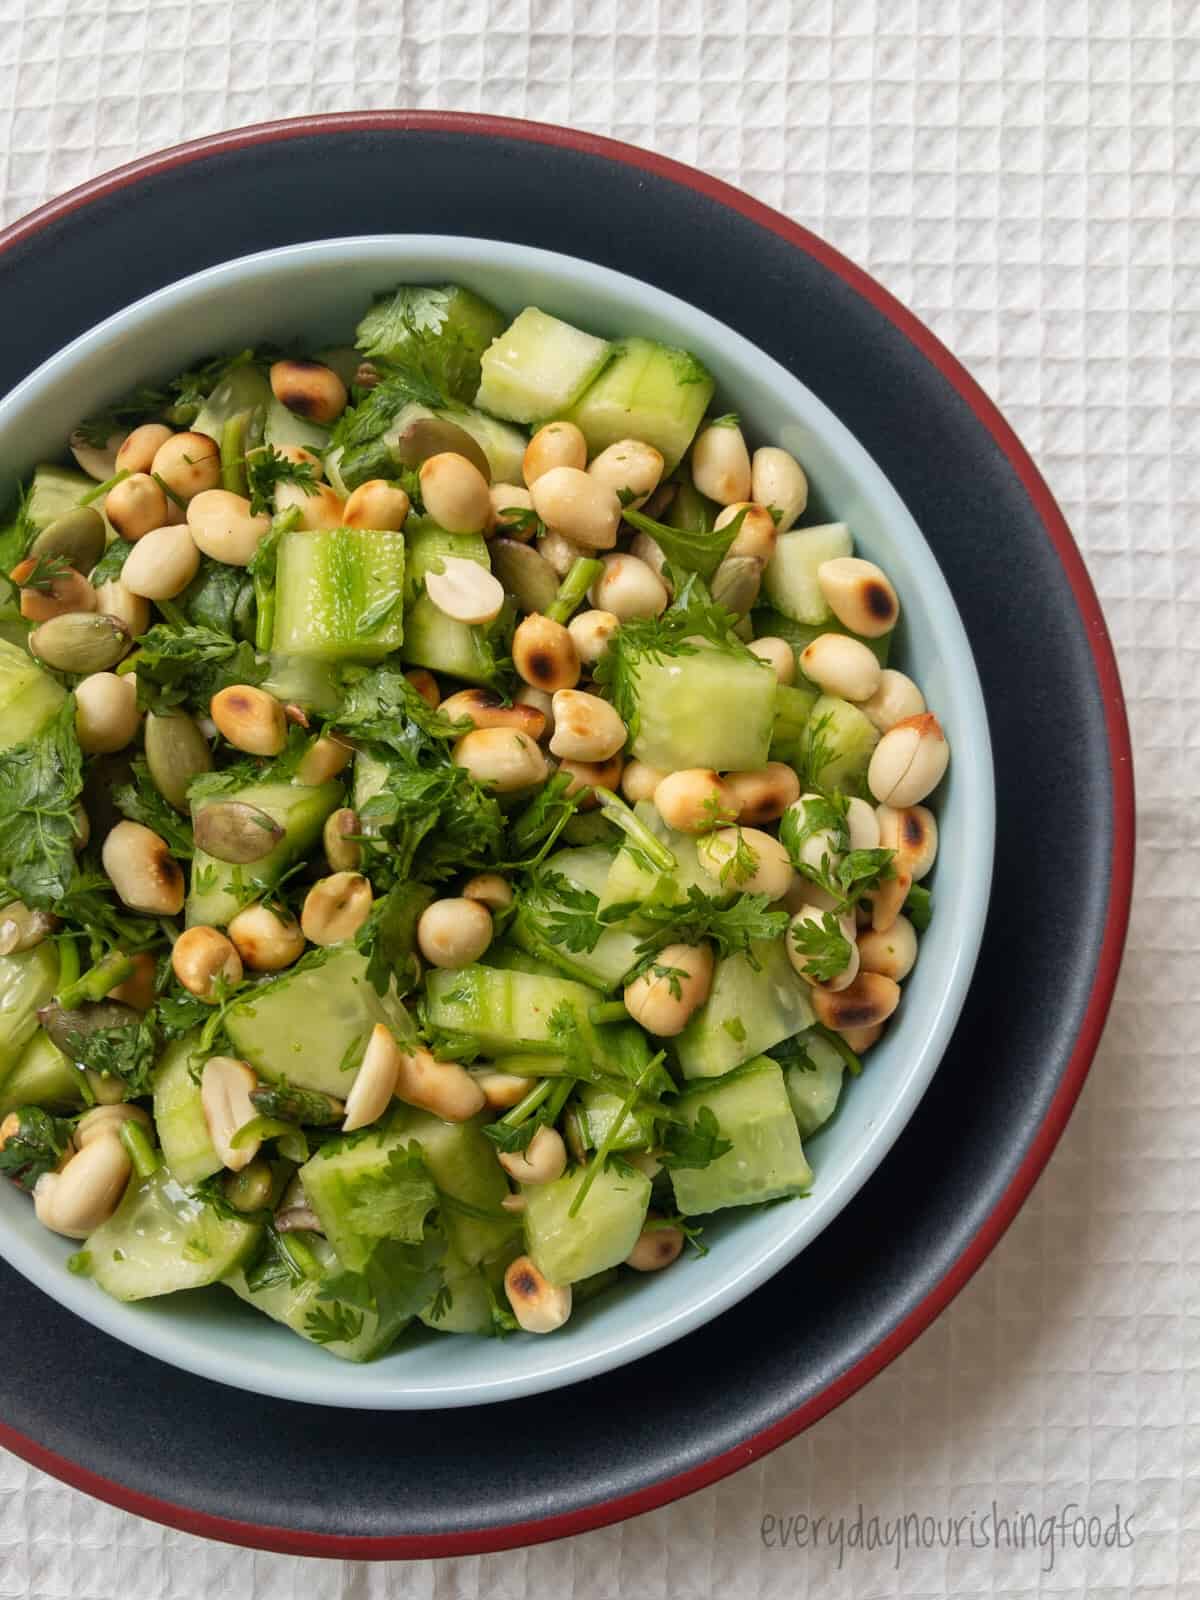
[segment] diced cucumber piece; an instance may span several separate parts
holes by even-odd
[[[25,506],[27,518],[39,531],[78,506],[82,498],[97,487],[96,481],[81,471],[54,464],[42,463],[35,468]]]
[[[509,1191],[507,1181],[497,1159],[497,1147],[482,1132],[489,1118],[478,1118],[459,1124],[445,1122],[430,1114],[413,1111],[403,1119],[405,1137],[419,1143],[426,1165],[439,1191],[449,1199],[441,1202],[442,1223],[452,1249],[468,1268],[497,1257],[511,1244],[514,1234],[513,1218],[500,1208]]]
[[[752,613],[756,637],[779,637],[790,645],[796,658],[799,672],[799,655],[818,635],[825,633],[835,633],[860,639],[876,656],[882,667],[888,664],[894,629],[873,639],[854,634],[833,616],[820,623],[800,623],[771,608],[762,608]],[[801,673],[802,683],[809,682]]]
[[[405,532],[409,555],[405,586],[407,600],[402,655],[404,662],[475,683],[488,684],[496,673],[496,658],[490,640],[502,623],[506,613],[489,627],[466,624],[442,613],[423,590],[423,579],[447,556],[473,561],[491,570],[485,539],[477,535],[457,535],[446,532],[428,519],[411,520]]]
[[[22,1057],[29,1043],[38,1031],[37,1011],[52,998],[58,980],[59,960],[56,946],[47,940],[31,950],[0,956],[0,1085],[5,1082]]]
[[[485,1267],[467,1265],[453,1250],[448,1250],[442,1264],[444,1279],[444,1293],[439,1302],[436,1316],[432,1305],[420,1314],[420,1322],[439,1333],[486,1335],[493,1332],[493,1302],[503,1305],[503,1265]]]
[[[211,1140],[201,1100],[200,1086],[190,1072],[200,1035],[197,1031],[168,1045],[156,1069],[154,1081],[154,1121],[165,1162],[178,1183],[189,1188],[221,1170],[223,1163]]]
[[[745,953],[734,954],[717,961],[709,998],[676,1041],[675,1052],[684,1076],[690,1079],[718,1076],[812,1025],[813,1017],[808,986],[792,967],[781,939],[756,943],[751,948],[759,966],[757,971]]]
[[[0,1117],[25,1105],[34,1105],[54,1111],[73,1110],[83,1105],[81,1074],[63,1052],[58,1049],[43,1030],[39,1028],[27,1045],[0,1091]]]
[[[802,759],[805,747],[805,737],[808,722],[818,691],[782,683],[777,686],[775,696],[775,715],[770,752],[771,760],[785,762],[794,765]]]
[[[774,607],[786,616],[802,623],[819,624],[829,620],[831,612],[818,583],[817,570],[824,561],[852,555],[853,547],[850,531],[843,522],[792,529],[780,535],[774,552],[763,575],[763,592]]]
[[[339,677],[339,664],[310,657],[273,654],[270,661],[270,673],[261,687],[285,703],[295,702],[307,710],[330,716],[340,705],[341,688]]]
[[[575,403],[569,414],[585,435],[592,456],[618,440],[633,438],[651,444],[663,454],[666,472],[670,472],[686,452],[714,393],[714,379],[700,361],[688,352],[641,338],[629,338],[618,343],[612,360]]]
[[[481,380],[474,404],[503,419],[530,424],[565,414],[609,359],[610,344],[534,307],[528,307],[494,341],[481,358]]]
[[[327,661],[378,661],[401,645],[404,632],[405,539],[395,532],[341,528],[319,531],[295,531],[282,536],[278,549],[273,650],[285,657],[298,656]]]
[[[223,1280],[238,1298],[311,1342],[316,1342],[331,1354],[352,1362],[366,1362],[386,1352],[409,1319],[400,1316],[382,1324],[377,1314],[343,1302],[320,1297],[325,1280],[340,1270],[333,1248],[317,1233],[298,1234],[326,1273],[323,1278],[282,1279],[251,1289],[247,1281],[245,1268],[241,1266]],[[349,1337],[329,1338],[334,1329],[345,1330]]]
[[[361,354],[358,349],[351,345],[328,346],[314,352],[313,359],[327,366],[336,373],[349,390],[352,385],[361,363]]]
[[[21,647],[0,639],[0,751],[34,738],[57,712],[65,698],[65,691]]]
[[[494,339],[502,333],[506,320],[503,314],[486,300],[457,284],[432,286],[404,285],[376,301],[360,322],[356,331],[356,344],[364,356],[402,367],[413,367],[432,378],[446,395],[461,401],[471,400],[480,383],[480,358]]]
[[[812,1067],[792,1064],[785,1069],[785,1083],[790,1104],[802,1139],[814,1133],[828,1121],[836,1109],[842,1089],[845,1062],[843,1056],[829,1041],[815,1033],[800,1039]]]
[[[528,951],[542,953],[568,975],[578,976],[605,989],[611,989],[635,963],[639,936],[633,929],[615,926],[605,927],[592,951],[576,951],[551,943],[542,930],[537,917],[530,915],[520,906],[512,930],[512,937]],[[596,895],[598,900],[603,895],[614,859],[612,853],[602,845],[556,851],[545,862],[545,872],[561,875],[571,886]]]
[[[698,887],[708,894],[720,893],[719,886],[700,864],[695,838],[670,828],[651,801],[638,801],[633,808],[636,816],[654,835],[665,843],[675,857],[678,866],[672,871],[660,873],[639,859],[639,853],[629,841],[612,857],[600,897],[598,913],[601,921],[621,921],[636,917],[640,909],[650,905],[676,905],[687,901],[689,888]],[[636,931],[632,936],[635,946],[638,941]]]
[[[838,697],[822,695],[814,703],[806,730],[804,759],[815,784],[822,789],[837,788],[854,792],[865,778],[871,755],[881,736],[879,731],[858,707]]]
[[[330,433],[329,428],[308,419],[288,409],[272,394],[266,409],[264,424],[264,442],[279,451],[291,447],[301,447],[319,454],[328,446]]]
[[[506,938],[488,948],[484,965],[499,970],[521,972],[538,976],[558,978],[563,975],[560,967],[526,951]]]
[[[410,1242],[421,1237],[423,1220],[430,1208],[423,1205],[431,1190],[414,1195],[406,1178],[397,1176],[391,1165],[392,1157],[411,1141],[402,1115],[389,1126],[362,1137],[327,1144],[300,1169],[299,1175],[307,1202],[320,1220],[323,1232],[347,1270],[362,1271],[377,1244],[385,1238]]]
[[[251,363],[243,363],[227,374],[213,389],[190,426],[192,431],[205,434],[220,444],[225,424],[240,412],[260,409],[264,417],[274,398],[267,376]]]
[[[749,770],[763,766],[768,758],[774,722],[776,678],[772,668],[748,651],[703,646],[691,654],[638,660],[636,681],[637,731],[632,747],[635,757],[667,773],[690,767],[712,768],[718,771]]]
[[[88,1238],[85,1248],[95,1281],[109,1294],[120,1301],[134,1301],[206,1285],[228,1276],[247,1260],[261,1237],[262,1226],[259,1222],[234,1220],[183,1188],[165,1165],[145,1180],[132,1179],[115,1214]]]
[[[683,1215],[703,1214],[726,1207],[753,1204],[806,1191],[812,1179],[779,1065],[761,1056],[714,1083],[683,1093],[676,1107],[693,1124],[703,1107],[715,1115],[722,1137],[731,1141],[733,1148],[702,1169],[676,1168],[671,1174],[677,1205]]]
[[[551,1283],[566,1286],[624,1262],[636,1242],[645,1221],[650,1195],[650,1181],[640,1172],[620,1162],[613,1162],[597,1173],[574,1218],[568,1213],[588,1169],[581,1167],[546,1185],[524,1185],[526,1248],[537,1267]]]
[[[314,786],[285,783],[253,784],[221,798],[247,803],[269,814],[284,830],[283,837],[268,855],[248,865],[227,864],[198,849],[194,855],[186,907],[187,925],[201,924],[222,927],[246,904],[272,889],[292,863],[307,855],[320,837],[326,817],[342,803],[343,789],[337,782]],[[214,802],[202,800],[192,805],[193,823],[206,804]]]
[[[580,1086],[573,1109],[583,1149],[595,1151],[607,1140],[609,1149],[618,1152],[625,1150],[647,1150],[653,1144],[655,1133],[653,1117],[646,1109],[634,1109],[625,1114],[618,1129],[614,1133],[624,1100],[623,1096],[597,1085],[584,1083]]]
[[[345,1099],[372,1029],[383,1021],[401,1041],[412,1037],[413,1029],[408,1014],[394,995],[380,996],[366,977],[367,959],[350,946],[336,947],[322,964],[285,972],[249,993],[226,1013],[226,1027],[235,1049],[262,1076]]]
[[[523,482],[522,463],[529,436],[525,431],[475,408],[466,407],[437,413],[456,423],[476,441],[487,458],[492,480],[496,483],[519,484]]]
[[[426,979],[426,1007],[431,1026],[474,1036],[487,1054],[498,1055],[518,1052],[527,1046],[549,1043],[552,1039],[548,1021],[558,1005],[566,1003],[585,1021],[589,1007],[597,1001],[594,989],[566,978],[539,976],[475,964],[458,970],[431,970]]]

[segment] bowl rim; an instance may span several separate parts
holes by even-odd
[[[891,1070],[851,1149],[814,1183],[811,1203],[790,1209],[764,1239],[748,1228],[740,1252],[726,1239],[656,1315],[651,1298],[639,1316],[637,1295],[626,1295],[628,1310],[606,1334],[581,1328],[576,1340],[534,1342],[520,1360],[481,1379],[470,1363],[424,1374],[419,1363],[406,1373],[403,1351],[393,1362],[355,1366],[325,1362],[312,1350],[275,1364],[274,1345],[242,1350],[232,1362],[202,1321],[146,1317],[144,1309],[109,1300],[89,1282],[64,1274],[38,1233],[5,1234],[0,1256],[66,1308],[123,1342],[204,1378],[286,1401],[350,1408],[422,1409],[489,1404],[558,1389],[622,1367],[691,1333],[753,1292],[818,1238],[874,1173],[916,1110],[940,1065],[967,996],[988,915],[995,840],[995,783],[987,714],[971,643],[950,589],[929,543],[888,477],[861,441],[803,381],[738,331],[678,296],[594,261],[517,243],[466,236],[414,233],[402,235],[350,235],[271,248],[221,262],[168,283],[87,329],[39,365],[0,400],[0,426],[9,427],[27,405],[60,394],[82,362],[91,371],[107,353],[142,347],[164,320],[224,294],[273,295],[280,286],[345,267],[378,269],[379,280],[433,273],[477,282],[489,270],[557,279],[566,293],[627,303],[636,317],[674,330],[671,338],[741,368],[742,381],[762,383],[784,415],[799,421],[898,542],[910,595],[919,596],[936,657],[950,666],[939,707],[954,742],[954,811],[959,821],[958,858],[942,899],[939,966],[919,983],[921,1028]]]
[[[397,110],[324,114],[266,123],[197,139],[128,163],[53,200],[0,232],[0,253],[12,250],[61,218],[151,176],[221,153],[295,138],[344,134],[415,132],[525,141],[587,154],[655,176],[725,207],[815,259],[891,322],[951,386],[995,442],[1033,506],[1067,578],[1086,630],[1104,711],[1113,806],[1113,825],[1107,907],[1093,984],[1074,1044],[1042,1122],[1000,1197],[967,1246],[899,1324],[810,1400],[731,1450],[628,1494],[598,1500],[586,1507],[511,1525],[433,1536],[338,1536],[262,1526],[183,1507],[96,1474],[2,1423],[0,1441],[30,1462],[110,1503],[194,1533],[270,1549],[334,1557],[427,1557],[507,1548],[599,1527],[661,1505],[714,1482],[795,1435],[854,1392],[905,1349],[968,1281],[1008,1227],[1056,1145],[1087,1074],[1110,1005],[1128,922],[1133,870],[1134,814],[1130,740],[1115,657],[1097,597],[1062,514],[1033,463],[996,407],[938,339],[869,275],[803,227],[743,192],[684,164],[621,142],[557,126],[469,113]]]

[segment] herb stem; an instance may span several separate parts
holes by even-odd
[[[220,449],[222,488],[245,497],[248,488],[245,465],[245,437],[251,414],[248,409],[235,414],[226,421],[222,430]]]
[[[624,1022],[630,1019],[623,1001],[600,1002],[590,1007],[588,1011],[588,1021],[595,1025]]]
[[[604,573],[602,562],[591,558],[582,557],[575,560],[559,588],[555,599],[547,609],[546,616],[551,620],[565,626],[584,599],[589,588]]]
[[[121,951],[112,951],[98,962],[82,977],[76,976],[58,990],[58,1004],[65,1010],[71,1010],[86,1002],[102,1000],[119,984],[131,975],[134,969],[132,959]],[[78,954],[72,943],[75,959],[76,975],[78,972]],[[63,972],[63,960],[60,954],[60,980]]]
[[[499,1121],[506,1126],[515,1128],[523,1124],[547,1099],[553,1086],[552,1080],[544,1078],[536,1083]]]
[[[74,938],[69,936],[58,939],[59,971],[60,988],[69,988],[78,981],[80,970],[80,959],[78,946]]]
[[[296,1233],[277,1233],[276,1237],[280,1250],[288,1257],[294,1268],[301,1276],[314,1281],[324,1277],[324,1269],[309,1245]]]
[[[601,803],[601,812],[605,819],[622,829],[632,841],[635,848],[647,858],[654,868],[661,872],[672,872],[678,868],[677,858],[664,842],[655,836],[624,802],[611,791],[597,786],[593,791]]]
[[[612,1150],[626,1119],[636,1103],[644,1084],[652,1073],[660,1067],[665,1059],[665,1051],[661,1051],[646,1064],[629,1090],[618,1112],[596,1152],[568,1209],[568,1218],[575,1218],[589,1190]]]
[[[127,468],[116,474],[111,478],[97,485],[80,498],[78,505],[86,506],[107,495],[110,490],[130,476],[130,472]]]
[[[161,1157],[152,1145],[143,1127],[137,1121],[127,1120],[120,1125],[119,1137],[139,1178],[145,1180],[152,1176],[158,1169],[161,1164]]]

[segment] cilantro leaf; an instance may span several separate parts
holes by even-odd
[[[232,684],[259,685],[269,674],[269,660],[257,655],[251,644],[233,639],[210,628],[193,626],[178,628],[158,623],[141,638],[136,658],[139,707],[161,713],[186,702],[206,706],[218,691]]]
[[[545,941],[576,953],[588,953],[595,949],[603,930],[598,918],[599,897],[594,893],[576,886],[562,874],[543,867],[531,874],[529,885],[522,893],[520,899],[522,911]]]
[[[418,1242],[408,1244],[387,1238],[376,1245],[362,1273],[342,1272],[328,1277],[318,1294],[321,1301],[341,1301],[363,1311],[374,1312],[384,1326],[393,1327],[424,1310],[435,1298],[443,1281],[442,1264],[445,1254],[445,1239],[432,1231]]]
[[[422,884],[399,881],[375,902],[369,915],[355,937],[356,949],[368,957],[366,977],[379,994],[386,994],[394,982],[398,995],[408,994],[417,984],[419,968],[415,960],[417,922],[433,897],[433,890]]]
[[[190,859],[195,851],[191,823],[164,799],[151,777],[145,759],[137,758],[133,761],[131,781],[117,787],[113,793],[113,802],[122,815],[151,829],[165,839],[173,855],[180,859]]]
[[[819,982],[828,982],[846,970],[852,955],[852,945],[845,935],[834,912],[825,911],[819,923],[814,919],[797,920],[790,930],[789,935],[797,951],[805,957],[805,971]]]
[[[306,1314],[304,1327],[306,1334],[313,1342],[322,1345],[338,1342],[351,1342],[361,1334],[365,1321],[363,1313],[339,1301],[334,1301],[329,1304],[319,1304]]]
[[[38,1107],[23,1107],[10,1115],[16,1118],[16,1127],[7,1136],[0,1150],[0,1172],[28,1191],[32,1191],[41,1175],[55,1170],[71,1142],[72,1122],[53,1116]]]
[[[465,719],[452,719],[429,705],[397,666],[386,664],[370,669],[348,669],[343,678],[343,699],[334,720],[338,727],[357,738],[384,744],[397,754],[411,759],[458,739],[473,726]]]
[[[657,521],[641,512],[626,507],[623,513],[626,522],[655,541],[663,551],[675,574],[697,573],[706,580],[711,579],[740,531],[745,512],[740,512],[721,528],[708,530],[693,528],[679,528]]]
[[[249,452],[246,457],[246,474],[252,514],[270,513],[274,510],[275,490],[279,484],[291,484],[301,489],[307,497],[318,493],[318,483],[315,465],[309,461],[294,461],[268,443]]]
[[[672,1122],[666,1127],[660,1159],[661,1165],[670,1170],[692,1170],[705,1168],[733,1149],[733,1143],[722,1136],[719,1121],[710,1107],[701,1105],[692,1123]]]
[[[392,1151],[386,1169],[380,1174],[361,1177],[347,1190],[344,1222],[348,1232],[370,1239],[389,1239],[409,1243],[419,1242],[424,1235],[427,1215],[437,1203],[437,1191],[425,1165],[419,1146],[415,1141]]]
[[[698,886],[689,886],[687,901],[668,905],[650,904],[639,907],[639,920],[651,930],[635,949],[639,958],[649,957],[666,945],[679,942],[697,944],[706,939],[713,940],[720,957],[743,952],[757,970],[758,964],[752,948],[755,943],[779,938],[785,930],[789,919],[786,912],[770,910],[771,901],[768,895],[741,894],[730,903],[706,894]]]
[[[922,934],[929,926],[932,918],[933,904],[931,892],[921,884],[913,884],[906,899],[903,909],[916,931]]]
[[[19,899],[31,908],[58,908],[75,875],[75,806],[82,788],[82,755],[76,734],[74,696],[68,696],[59,711],[35,737],[0,752],[0,874],[6,899]]]

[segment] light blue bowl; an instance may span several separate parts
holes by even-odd
[[[259,1393],[315,1403],[386,1410],[468,1405],[513,1398],[591,1377],[661,1347],[727,1310],[798,1254],[840,1212],[875,1169],[910,1118],[940,1061],[963,1003],[981,940],[990,889],[994,831],[993,773],[983,700],[967,637],[938,565],[903,503],[864,448],[804,385],[747,340],[689,305],[638,280],[567,256],[493,241],[415,235],[329,240],[262,253],[207,270],[145,298],[67,346],[0,402],[0,482],[25,475],[38,459],[57,456],[76,421],[140,380],[168,377],[202,356],[263,341],[345,342],[370,297],[402,281],[459,281],[513,312],[532,303],[602,335],[647,335],[693,350],[716,374],[721,405],[736,408],[752,441],[783,445],[802,461],[814,490],[809,520],[835,516],[849,524],[859,551],[888,570],[904,606],[896,661],[920,683],[953,749],[950,771],[935,800],[941,828],[934,917],[899,1012],[831,1124],[806,1147],[816,1175],[811,1198],[714,1221],[704,1231],[710,1250],[582,1306],[567,1327],[550,1338],[522,1335],[503,1341],[435,1335],[365,1367],[345,1365],[214,1289],[126,1307],[64,1269],[72,1245],[39,1227],[27,1200],[8,1185],[0,1186],[0,1254],[50,1296],[114,1337],[186,1370]]]

